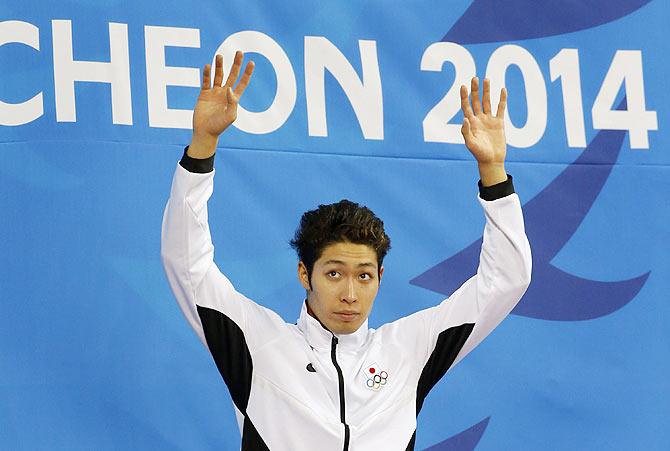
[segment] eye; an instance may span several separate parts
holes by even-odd
[[[360,279],[365,281],[370,280],[372,280],[372,276],[368,273],[364,273],[359,276]]]
[[[337,278],[339,276],[339,272],[334,270],[332,270],[327,273],[328,277],[333,278]]]

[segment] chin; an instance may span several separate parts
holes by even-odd
[[[341,334],[350,334],[355,332],[360,328],[361,324],[348,324],[348,325],[338,328],[336,332],[334,333]]]

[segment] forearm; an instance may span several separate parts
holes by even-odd
[[[478,283],[478,304],[481,309],[490,302],[501,302],[497,297],[507,298],[507,292],[512,293],[512,298],[516,297],[515,293],[520,289],[522,294],[529,282],[531,262],[530,249],[525,230],[522,211],[519,198],[515,193],[512,177],[506,174],[505,181],[489,186],[485,186],[482,180],[479,185],[480,200],[486,219],[486,224],[484,229],[482,246],[477,273]]]
[[[215,152],[206,157],[199,158],[192,155],[191,146],[187,146],[184,151],[184,153],[179,163],[181,167],[192,173],[200,173],[202,174],[212,172],[214,169],[214,164]]]
[[[488,187],[505,181],[507,178],[507,174],[505,168],[504,161],[499,163],[478,163],[478,166],[480,177],[481,182],[484,187]]]
[[[218,136],[214,136],[206,134],[199,134],[194,131],[191,142],[187,149],[188,156],[189,156],[195,159],[206,159],[212,157],[215,153],[218,142]]]
[[[486,223],[477,274],[462,286],[446,301],[441,304],[435,317],[437,327],[433,329],[435,334],[459,324],[473,324],[473,330],[453,363],[458,362],[483,340],[509,313],[519,301],[530,283],[532,263],[530,247],[525,234],[521,206],[517,195],[512,193],[494,200],[486,200],[492,189],[502,194],[511,188],[511,178],[508,181],[488,187],[480,187],[480,199],[486,218]]]
[[[516,293],[521,290],[520,296],[529,283],[532,262],[529,243],[526,235],[520,201],[517,195],[513,191],[511,176],[508,181],[480,189],[480,199],[486,219],[481,252],[477,274],[480,294],[486,297],[485,302],[481,303],[482,307],[490,302],[496,303],[496,296],[489,296],[493,292],[506,298],[506,292]],[[494,190],[497,198],[488,201],[484,194],[490,195]],[[511,188],[512,194],[504,195]]]
[[[161,259],[170,286],[186,318],[202,340],[204,339],[195,305],[197,290],[213,262],[213,247],[208,227],[203,227],[207,222],[206,204],[212,192],[212,172],[195,174],[185,168],[181,162],[175,173],[170,196],[164,212],[161,237]]]

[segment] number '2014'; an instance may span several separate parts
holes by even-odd
[[[649,149],[648,131],[658,129],[656,112],[646,110],[641,50],[618,50],[615,54],[591,109],[593,129],[628,130],[631,149]],[[525,124],[520,127],[514,126],[507,113],[505,117],[506,138],[509,145],[521,148],[533,146],[543,137],[547,122],[547,92],[544,77],[535,59],[525,48],[515,45],[505,45],[496,49],[489,58],[485,76],[491,80],[491,100],[494,105],[498,103],[500,88],[504,85],[506,70],[512,65],[517,66],[523,78],[526,92],[527,116]],[[454,82],[442,99],[428,112],[423,121],[424,140],[428,142],[463,143],[459,124],[448,123],[458,113],[460,106],[459,88],[462,83],[467,85],[476,72],[474,59],[467,49],[455,43],[439,42],[431,45],[425,50],[421,62],[421,70],[441,72],[445,61],[454,65]],[[579,54],[577,49],[562,49],[550,61],[550,74],[552,83],[559,80],[561,84],[567,140],[569,147],[586,147],[586,138],[581,87]],[[627,105],[625,110],[617,110],[614,105],[618,92],[624,84]]]

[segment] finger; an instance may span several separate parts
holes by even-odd
[[[239,82],[235,88],[234,92],[237,97],[240,98],[244,92],[249,82],[255,66],[254,62],[250,61],[247,64],[244,72]]]
[[[483,112],[486,114],[491,114],[490,87],[490,81],[487,77],[483,81],[483,89],[482,102]]]
[[[461,104],[461,108],[466,118],[469,118],[473,117],[473,112],[472,112],[468,95],[468,91],[466,85],[461,85],[460,90]]]
[[[202,90],[206,90],[211,88],[211,80],[210,76],[211,70],[211,65],[207,63],[204,67],[203,71],[202,84]]]
[[[507,92],[506,88],[502,88],[501,90],[500,99],[497,109],[496,117],[502,119],[504,118],[504,114],[506,109],[507,97]]]
[[[223,59],[222,55],[218,54],[217,53],[215,60],[215,71],[214,82],[213,86],[216,87],[220,87],[223,79]]]
[[[473,111],[475,115],[481,114],[482,111],[481,106],[479,94],[479,81],[477,77],[473,77],[471,81],[471,91],[470,95],[472,106]]]
[[[467,144],[473,137],[473,135],[471,130],[470,121],[466,118],[465,117],[461,128],[461,132]]]
[[[232,87],[237,79],[240,71],[241,66],[243,59],[243,52],[237,50],[234,58],[234,62],[225,84],[226,87]]]

